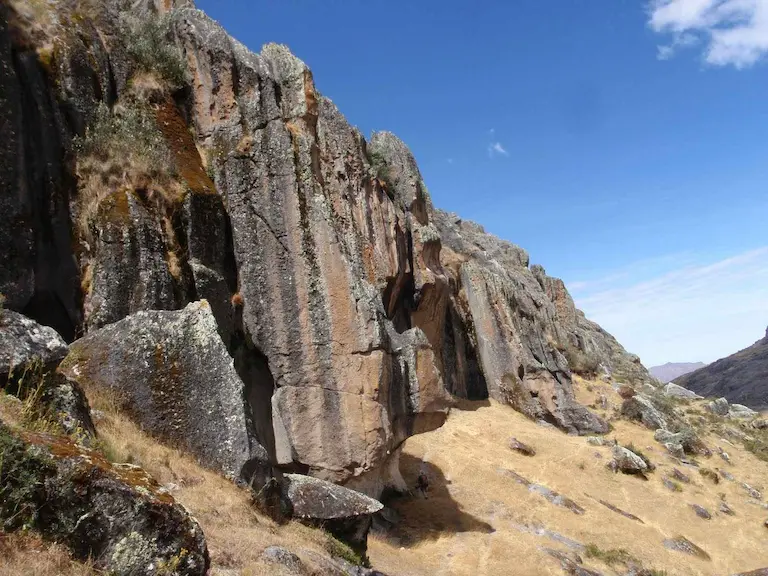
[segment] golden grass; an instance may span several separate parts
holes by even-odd
[[[325,533],[294,522],[278,525],[253,507],[250,491],[240,488],[223,476],[200,466],[191,456],[159,443],[147,435],[120,410],[121,402],[120,396],[107,390],[87,388],[86,393],[93,409],[103,412],[103,416],[96,424],[102,445],[113,461],[129,462],[139,464],[162,485],[175,485],[172,494],[200,523],[206,536],[211,557],[214,576],[232,570],[244,576],[255,576],[281,574],[277,566],[261,562],[260,556],[265,548],[272,545],[282,546],[297,554],[312,573],[322,574],[322,570],[317,568],[313,553],[328,557],[329,536]]]
[[[87,563],[80,563],[72,560],[65,548],[59,545],[44,542],[39,537],[29,533],[20,533],[6,534],[0,531],[0,573],[4,576],[94,576],[101,573]]]
[[[403,519],[390,538],[372,537],[368,553],[375,568],[402,576],[477,575],[562,575],[559,563],[542,551],[542,547],[564,549],[562,543],[516,529],[521,525],[539,525],[586,545],[590,544],[604,551],[623,550],[649,568],[675,575],[730,574],[768,566],[768,549],[764,546],[766,510],[748,502],[740,481],[759,486],[766,485],[768,466],[740,447],[731,446],[712,436],[705,438],[712,449],[721,444],[730,454],[734,465],[728,467],[716,454],[709,459],[701,458],[702,466],[727,467],[739,482],[722,481],[716,486],[689,469],[671,461],[663,447],[653,440],[653,432],[624,420],[615,420],[610,438],[641,448],[658,467],[647,480],[610,472],[605,466],[610,459],[610,447],[593,447],[584,439],[539,426],[508,407],[494,403],[465,403],[452,412],[443,428],[405,441],[402,471],[411,488],[419,471],[426,465],[433,484],[428,499],[410,498],[393,503]],[[582,516],[554,505],[499,472],[504,467],[567,496],[587,510]],[[607,384],[576,380],[577,397],[585,406],[593,403],[600,392],[616,407],[622,400]],[[663,539],[683,535],[711,554],[711,562],[663,548]],[[660,482],[675,466],[690,475],[693,483],[674,493]],[[521,456],[507,447],[511,435],[536,449],[536,457]],[[644,523],[626,518],[598,503],[598,498],[641,518]],[[598,558],[585,559],[585,564],[608,574],[617,573]],[[709,521],[698,518],[688,504],[704,505],[714,516]],[[733,517],[717,513],[721,493],[737,514]],[[610,417],[614,408],[599,413]]]

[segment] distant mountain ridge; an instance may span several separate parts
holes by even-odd
[[[662,365],[651,367],[649,370],[652,376],[664,383],[667,383],[672,381],[679,377],[697,370],[706,366],[706,364],[702,362],[684,363],[677,363],[669,362]]]
[[[765,337],[749,347],[700,369],[685,375],[675,380],[676,383],[704,396],[723,396],[733,403],[740,403],[756,410],[768,409],[768,328]]]

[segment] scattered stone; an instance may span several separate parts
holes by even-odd
[[[500,469],[499,472],[503,475],[509,477],[519,484],[527,487],[529,491],[537,493],[553,504],[559,506],[563,507],[578,515],[584,514],[585,509],[569,498],[565,497],[543,485],[537,484],[530,481],[513,471],[508,469]]]
[[[692,508],[698,517],[709,520],[712,518],[711,515],[707,509],[697,504],[690,504],[691,508]]]
[[[565,553],[561,551],[545,548],[544,551],[551,556],[560,562],[561,567],[566,574],[573,576],[603,576],[603,574],[586,568],[580,565],[582,560],[578,557],[574,558],[572,554]]]
[[[323,480],[297,474],[285,474],[282,493],[291,516],[312,525],[320,525],[347,544],[356,552],[364,556],[367,548],[367,535],[372,523],[372,515],[381,510],[384,506],[379,502],[363,494]]]
[[[723,448],[718,446],[717,449],[718,453],[723,460],[729,464],[731,464],[731,460],[729,454],[722,449]]]
[[[601,453],[596,451],[594,454],[595,458],[600,459],[604,458],[603,457]]]
[[[533,448],[519,441],[514,437],[510,439],[509,444],[510,449],[518,452],[526,456],[535,456],[536,452]]]
[[[522,533],[531,534],[540,537],[546,537],[567,547],[572,550],[579,552],[583,551],[585,547],[584,545],[561,534],[552,531],[543,526],[539,525],[519,524],[514,522],[510,522],[510,525]]]
[[[678,481],[682,482],[686,484],[690,484],[691,478],[676,468],[673,468],[671,474],[672,478]]]
[[[703,477],[708,479],[715,484],[719,484],[720,478],[716,472],[708,468],[699,468],[699,474]]]
[[[608,438],[596,436],[591,436],[586,439],[589,444],[593,446],[603,446],[613,444],[614,442]]]
[[[289,570],[300,573],[303,572],[304,568],[302,561],[297,555],[284,548],[277,546],[269,546],[261,553],[261,559],[267,562],[281,565]]]
[[[676,492],[680,492],[681,490],[680,486],[673,481],[667,478],[662,478],[662,482],[665,487],[671,491]]]
[[[757,419],[751,422],[751,427],[760,430],[767,428],[768,428],[768,419]]]
[[[174,574],[181,576],[204,576],[209,568],[209,557],[203,532],[195,520],[140,467],[125,464],[113,466],[100,455],[65,438],[25,433],[16,435],[0,424],[0,459],[4,463],[0,472],[0,484],[4,489],[4,496],[0,506],[0,520],[5,531],[24,527],[33,528],[45,538],[66,545],[74,557],[82,560],[91,559],[97,568],[109,573],[124,576],[156,573],[150,567],[161,563],[174,566]]]
[[[735,514],[734,510],[725,502],[723,501],[724,502],[720,502],[718,510],[722,513],[730,516],[734,516]]]
[[[729,410],[728,414],[731,418],[738,419],[745,419],[754,418],[759,413],[746,406],[739,404],[731,404]]]
[[[668,383],[663,389],[663,393],[667,396],[680,398],[691,399],[701,399],[702,397],[694,392],[687,389],[683,387],[673,383]]]
[[[748,493],[751,498],[758,500],[762,500],[762,496],[761,492],[746,483],[742,483],[742,486],[747,493]]]
[[[663,444],[666,449],[670,454],[676,458],[681,459],[685,458],[685,452],[683,447],[681,444],[668,442]]]
[[[729,411],[729,404],[726,398],[722,397],[707,403],[707,409],[714,414],[722,416],[728,415]]]
[[[639,394],[624,400],[621,409],[622,415],[632,420],[638,421],[648,428],[653,430],[662,429],[667,429],[668,426],[666,420],[648,397]]]
[[[58,333],[52,328],[40,324],[14,311],[3,309],[0,315],[0,388],[4,388],[7,384],[9,375],[13,381],[21,377],[25,369],[33,367],[43,374],[55,370],[59,363],[66,355],[68,350],[67,345]]]
[[[741,573],[733,575],[734,576],[768,576],[768,568],[763,568],[752,571]]]
[[[636,392],[634,388],[626,384],[622,384],[617,387],[617,392],[621,398],[626,400],[635,396]]]
[[[642,458],[628,449],[618,445],[615,445],[612,450],[613,461],[608,465],[613,469],[628,474],[643,474],[648,471],[648,466]]]
[[[733,475],[727,471],[726,471],[722,469],[717,469],[718,473],[725,479],[732,482],[736,480],[735,479]]]
[[[610,405],[608,399],[604,394],[600,393],[597,400],[597,407],[603,410],[605,410],[609,409]]]
[[[711,560],[709,554],[683,536],[677,536],[677,537],[663,540],[663,545],[668,549],[681,552],[687,554],[706,560]]]
[[[644,522],[640,518],[617,507],[601,499],[596,500],[604,506],[612,511],[617,513],[627,518],[638,522],[644,525]]]

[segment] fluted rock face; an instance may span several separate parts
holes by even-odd
[[[218,190],[226,198],[243,302],[243,325],[257,347],[267,356],[276,387],[272,402],[278,464],[299,463],[320,477],[353,484],[374,493],[387,483],[400,484],[399,478],[364,477],[371,471],[388,470],[387,460],[395,456],[397,446],[414,431],[441,425],[448,402],[427,341],[417,329],[399,334],[388,318],[380,297],[389,285],[404,285],[410,272],[407,211],[371,175],[363,138],[345,120],[331,102],[316,93],[310,71],[284,47],[269,44],[260,55],[251,54],[197,10],[182,10],[175,14],[176,27],[194,74],[193,111],[200,138],[222,153],[212,158]]]
[[[14,129],[2,146],[1,174],[11,185],[0,190],[0,206],[8,209],[10,225],[0,229],[0,285],[11,307],[57,327],[40,306],[55,295],[71,337],[81,329],[96,343],[114,323],[145,310],[176,310],[205,297],[243,388],[232,391],[250,410],[254,435],[264,444],[273,465],[348,485],[376,496],[387,486],[404,487],[398,471],[399,448],[407,436],[441,426],[453,395],[476,400],[491,397],[573,433],[606,431],[606,424],[573,401],[570,366],[563,353],[568,347],[596,356],[606,369],[644,378],[644,369],[611,337],[581,315],[561,281],[548,277],[542,267],[530,267],[526,251],[485,233],[481,227],[435,209],[412,153],[393,133],[376,133],[368,143],[327,98],[317,93],[311,71],[283,46],[268,45],[256,55],[185,0],[110,0],[96,17],[75,20],[53,40],[56,50],[48,71],[38,61],[19,66],[22,51],[31,60],[34,49],[17,45],[5,31],[0,79],[9,100],[2,120]],[[63,187],[37,186],[23,151],[47,135],[60,147],[48,149],[60,165],[74,133],[81,135],[99,113],[99,102],[112,106],[137,98],[137,69],[120,19],[127,14],[149,20],[168,13],[168,41],[177,47],[187,69],[187,87],[146,98],[173,165],[171,181],[161,195],[154,175],[131,180],[106,174],[85,235],[82,231],[81,187],[74,173],[60,169]],[[62,121],[41,136],[26,118],[43,118],[48,110]],[[21,94],[32,87],[46,94],[27,114]],[[191,405],[179,404],[181,418],[202,418]],[[52,242],[37,242],[42,230],[53,230]],[[50,86],[36,81],[48,74]]]

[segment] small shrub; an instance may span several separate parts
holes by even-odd
[[[560,350],[566,359],[570,369],[574,373],[586,377],[596,377],[600,369],[600,364],[598,359],[575,347],[569,344],[562,347]]]
[[[127,50],[141,71],[149,73],[156,73],[173,89],[177,89],[185,85],[187,80],[187,70],[181,52],[169,39],[170,27],[170,19],[166,16],[158,18],[147,18],[143,19],[124,17],[123,22],[127,37]]]
[[[753,454],[761,460],[768,462],[768,439],[765,434],[755,434],[753,437],[745,439],[742,442],[745,449]]]
[[[703,477],[711,481],[715,484],[719,484],[720,480],[719,475],[714,471],[710,469],[706,468],[699,468],[699,474]]]
[[[391,193],[394,191],[394,184],[395,184],[391,170],[383,154],[376,152],[368,152],[368,158],[375,176],[386,190]]]
[[[584,551],[586,557],[598,560],[608,565],[622,564],[637,563],[637,561],[626,549],[615,549],[603,550],[594,544],[587,544]]]
[[[154,115],[151,109],[137,102],[130,102],[111,109],[103,103],[99,106],[84,136],[76,139],[74,145],[77,156],[77,169],[79,193],[77,201],[77,224],[81,239],[90,242],[90,226],[102,200],[119,190],[149,188],[151,183],[153,190],[168,191],[174,186],[175,168],[171,152],[162,133],[158,129]]]
[[[340,541],[328,533],[328,539],[326,543],[326,550],[331,556],[341,558],[354,565],[359,566],[363,566],[367,564],[366,560],[356,553],[346,544]]]

